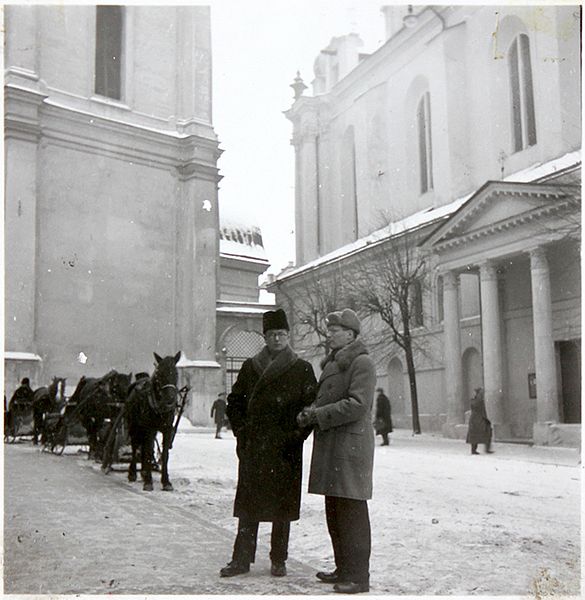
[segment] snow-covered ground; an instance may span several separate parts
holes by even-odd
[[[494,455],[471,456],[465,443],[427,435],[412,437],[408,432],[399,431],[392,434],[390,447],[376,446],[374,478],[374,496],[369,506],[372,529],[371,581],[376,593],[415,595],[530,595],[538,598],[545,595],[579,595],[580,573],[580,458],[577,450],[533,448],[508,444],[496,445]],[[199,515],[234,533],[237,521],[231,514],[237,475],[235,441],[230,431],[223,433],[223,439],[216,440],[212,431],[198,430],[185,423],[176,438],[170,461],[170,473],[176,490],[167,500],[196,510]],[[305,446],[305,465],[301,519],[292,525],[289,555],[320,569],[332,567],[332,552],[325,524],[323,497],[306,494],[311,445],[311,437]],[[264,523],[260,528],[260,541],[268,547],[270,526]]]

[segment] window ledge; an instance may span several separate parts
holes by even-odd
[[[129,111],[131,110],[128,105],[121,101],[98,95],[94,95],[90,97],[90,100],[104,105],[118,108]]]

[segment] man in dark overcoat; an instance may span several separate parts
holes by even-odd
[[[384,393],[383,388],[378,388],[376,400],[375,429],[376,435],[382,435],[382,445],[385,446],[389,445],[388,434],[392,432],[393,430],[391,415],[391,407],[389,399]]]
[[[211,417],[213,418],[216,425],[216,430],[215,439],[221,439],[220,433],[223,425],[224,425],[226,409],[225,393],[220,393],[215,401],[212,406],[211,411]]]
[[[308,492],[324,495],[327,524],[332,543],[336,568],[333,572],[317,572],[317,578],[326,583],[334,583],[334,592],[345,593],[369,592],[369,562],[371,550],[371,534],[367,501],[372,495],[372,479],[375,437],[372,422],[372,409],[376,379],[375,366],[364,343],[356,337],[360,334],[360,321],[353,310],[347,309],[327,315],[329,355],[324,359],[315,403],[300,413],[297,420],[301,426],[315,425],[314,439]]]
[[[485,405],[483,388],[475,388],[475,394],[471,401],[471,411],[466,442],[471,444],[471,454],[474,455],[480,454],[477,450],[478,444],[484,444],[486,453],[494,453],[490,448],[492,432],[491,422],[488,418]]]
[[[302,448],[311,428],[304,429],[297,424],[296,415],[315,399],[316,381],[312,366],[307,362],[298,358],[289,345],[289,327],[285,311],[279,309],[263,314],[263,329],[266,345],[257,355],[243,363],[228,399],[227,414],[237,441],[236,451],[239,459],[238,481],[233,514],[239,518],[238,529],[231,561],[220,572],[221,577],[229,577],[247,572],[255,558],[256,544],[259,522],[272,522],[270,559],[272,576],[286,576],[290,522],[299,519],[302,472]]]

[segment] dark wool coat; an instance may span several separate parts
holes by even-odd
[[[376,397],[376,405],[375,426],[376,434],[380,435],[390,433],[393,431],[391,415],[391,406],[388,398],[385,394],[381,393]]]
[[[226,402],[222,399],[216,399],[212,406],[210,416],[213,418],[216,425],[224,423],[226,410]]]
[[[320,379],[315,405],[318,424],[314,432],[314,441],[309,484],[309,493],[363,500],[371,499],[372,494],[372,476],[375,438],[372,423],[372,407],[376,380],[375,367],[364,344],[358,339],[328,356],[322,364],[323,370]]]
[[[32,404],[34,392],[29,385],[24,384],[16,389],[10,400],[9,409],[11,409],[15,403],[20,404],[30,403]]]
[[[483,392],[479,391],[471,401],[471,412],[466,442],[472,444],[489,444],[491,439],[491,423],[487,416],[484,400]]]
[[[298,358],[288,346],[271,361],[266,347],[254,357],[245,361],[228,398],[227,414],[237,441],[237,452],[239,459],[238,482],[234,506],[234,516],[257,521],[294,520],[299,519],[302,472],[302,446],[311,429],[301,430],[296,421],[297,414],[315,400],[316,380],[311,364]]]

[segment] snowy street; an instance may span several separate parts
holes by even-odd
[[[228,580],[218,578],[217,571],[229,560],[236,524],[231,512],[237,471],[234,440],[229,430],[217,441],[211,430],[182,425],[169,460],[175,493],[160,492],[159,475],[155,474],[155,492],[143,493],[140,482],[128,485],[125,472],[117,470],[106,477],[73,446],[61,457],[41,453],[27,443],[5,446],[5,593],[94,593],[329,594],[332,588],[315,581],[314,571],[332,566],[332,553],[324,520],[323,499],[303,492],[301,519],[292,526],[289,553],[289,575],[279,580],[268,575],[268,524],[261,525],[257,560],[249,574]],[[376,447],[373,499],[370,504],[373,538],[370,593],[398,595],[578,595],[580,574],[580,464],[577,450],[496,444],[494,455],[471,456],[465,443],[424,434],[415,438],[403,429],[391,435],[390,447]],[[305,448],[305,481],[311,452],[310,439]]]
[[[575,449],[531,447],[509,444],[496,444],[492,455],[472,456],[466,443],[423,434],[414,438],[408,431],[400,430],[390,436],[390,447],[376,446],[373,499],[370,503],[373,544],[371,564],[372,592],[377,593],[418,595],[423,594],[578,594],[580,575],[580,456]],[[221,440],[215,440],[212,433],[186,433],[177,437],[171,465],[178,491],[174,500],[188,503],[221,527],[235,532],[236,521],[231,514],[237,471],[234,438],[228,430]],[[323,498],[306,493],[312,438],[306,444],[301,518],[291,529],[290,555],[318,568],[332,566],[332,552],[325,524]],[[264,543],[268,544],[269,525],[259,528]]]

